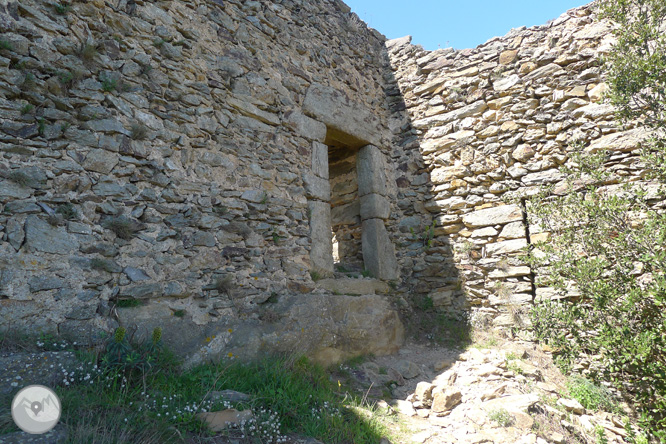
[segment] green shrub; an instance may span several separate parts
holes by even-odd
[[[570,396],[579,401],[581,405],[587,409],[594,410],[601,410],[609,412],[618,412],[618,407],[611,392],[606,388],[578,375],[570,376],[567,382],[567,387]]]
[[[27,103],[29,104],[25,104],[21,109],[21,114],[23,114],[23,115],[32,113],[35,107],[34,106],[34,105]]]
[[[67,14],[70,10],[71,6],[66,3],[62,2],[54,5],[55,12],[59,15],[63,15]]]
[[[102,90],[105,92],[111,92],[115,90],[117,88],[118,84],[117,80],[109,77],[102,77],[101,76],[100,81],[102,85]]]
[[[11,51],[13,50],[13,46],[10,41],[0,39],[0,50],[4,50]]]
[[[514,416],[504,408],[495,409],[491,410],[488,414],[489,419],[494,422],[498,425],[502,427],[508,427],[512,425],[515,421]]]
[[[120,308],[131,308],[141,306],[142,304],[141,300],[135,299],[118,299],[115,303],[116,306]]]

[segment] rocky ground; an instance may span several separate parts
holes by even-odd
[[[505,342],[492,337],[461,353],[454,349],[411,344],[401,349],[398,355],[376,358],[359,366],[360,371],[352,372],[358,380],[369,379],[373,387],[394,383],[393,395],[395,399],[378,403],[394,411],[397,419],[393,425],[394,443],[433,443],[462,444],[493,443],[499,444],[597,443],[601,431],[609,443],[624,443],[625,431],[620,416],[604,412],[588,411],[577,401],[567,396],[566,379],[553,364],[552,356],[533,343],[518,341]]]
[[[600,442],[599,433],[603,433],[608,443],[625,443],[626,434],[622,418],[617,414],[587,410],[575,400],[567,396],[566,379],[553,364],[552,355],[531,342],[501,340],[493,335],[475,341],[474,345],[466,350],[447,347],[409,343],[398,354],[342,364],[332,370],[331,377],[351,386],[365,396],[369,404],[375,403],[378,412],[383,412],[382,420],[391,430],[390,439],[381,443],[453,444],[502,443],[537,444],[583,444]],[[52,378],[49,372],[62,366],[48,364],[76,365],[72,352],[6,353],[0,356],[1,368],[14,369],[0,380],[1,393],[10,393],[17,384],[37,383],[44,378]],[[48,443],[64,442],[68,433],[61,427],[40,438],[17,433],[0,437],[0,443],[20,443],[25,442]],[[188,442],[230,443],[237,442],[220,436]],[[316,440],[300,437],[290,437],[290,442],[317,444]]]

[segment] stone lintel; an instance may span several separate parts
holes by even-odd
[[[303,111],[306,115],[324,123],[329,129],[333,129],[349,135],[364,142],[379,145],[381,140],[380,122],[376,115],[364,106],[351,100],[345,93],[328,86],[313,83],[308,90],[303,105]]]

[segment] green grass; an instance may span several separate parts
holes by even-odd
[[[23,115],[32,113],[35,107],[31,104],[25,104],[21,109],[21,114]]]
[[[71,8],[69,4],[62,2],[64,3],[58,3],[54,5],[55,12],[59,15],[65,15],[69,12]]]
[[[511,425],[515,422],[515,418],[507,410],[502,408],[492,410],[488,414],[488,418],[494,422],[498,425],[502,427],[507,427]]]
[[[128,344],[123,329],[118,329],[109,342],[105,352],[78,353],[82,363],[55,388],[62,404],[61,421],[69,431],[66,443],[94,442],[99,443],[138,442],[145,443],[196,442],[212,434],[196,416],[196,412],[219,411],[227,408],[252,409],[255,419],[242,430],[230,429],[221,434],[238,439],[243,433],[250,436],[237,441],[241,443],[276,443],[280,437],[295,434],[313,437],[329,444],[344,443],[378,443],[387,432],[381,412],[361,403],[341,387],[331,382],[327,371],[301,358],[272,356],[258,361],[243,363],[231,358],[206,363],[184,371],[178,358],[161,347],[150,348],[151,341],[144,345]],[[211,399],[207,396],[211,391],[233,389],[250,395],[250,401],[232,402]],[[0,417],[0,434],[17,431],[10,418],[4,410]],[[141,365],[126,364],[128,358],[140,355]],[[121,359],[114,359],[119,349]]]
[[[58,206],[55,212],[61,215],[66,219],[69,220],[77,220],[79,216],[77,211],[73,204],[69,203],[65,203]]]
[[[569,378],[566,385],[570,396],[577,400],[584,408],[592,410],[601,410],[609,412],[618,412],[619,407],[612,394],[607,388],[596,384],[587,379],[577,375],[574,375]]]
[[[102,85],[102,90],[105,92],[110,92],[115,91],[118,85],[116,79],[104,77],[99,79]]]
[[[0,50],[4,50],[11,51],[13,50],[13,46],[12,46],[11,42],[10,42],[6,40],[0,40]]]
[[[117,307],[122,308],[127,308],[136,307],[142,305],[142,301],[135,299],[118,299],[115,303]]]

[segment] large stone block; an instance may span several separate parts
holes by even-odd
[[[463,223],[468,227],[480,227],[500,224],[504,224],[517,221],[522,221],[523,217],[522,210],[518,205],[504,205],[476,211],[463,216]]]
[[[374,277],[385,280],[394,280],[398,278],[398,266],[393,245],[391,242],[383,221],[379,219],[369,219],[362,222],[362,243],[363,257],[365,268],[371,272]]]
[[[374,193],[386,196],[388,193],[388,176],[387,178],[384,156],[378,148],[372,145],[367,145],[359,150],[357,158],[358,190],[359,197],[372,193]]]
[[[384,296],[376,295],[353,296],[312,294],[306,297],[298,294],[281,296],[271,308],[280,321],[273,323],[262,322],[252,319],[219,318],[223,320],[203,326],[197,325],[189,315],[182,318],[173,316],[173,311],[167,302],[154,300],[140,307],[117,308],[119,323],[124,326],[139,326],[135,336],[138,341],[148,338],[155,327],[163,328],[163,341],[176,353],[184,357],[187,366],[198,364],[205,360],[225,356],[229,353],[241,360],[254,359],[274,352],[304,354],[314,361],[325,366],[332,365],[357,356],[372,354],[380,356],[397,352],[404,341],[404,328],[398,316]]]
[[[363,220],[376,218],[385,220],[389,218],[390,214],[390,203],[386,198],[378,194],[373,193],[365,195],[360,198],[360,211],[361,219]]]
[[[326,179],[317,176],[311,173],[307,173],[303,175],[303,180],[307,198],[323,201],[328,203],[331,198],[331,191],[330,182]]]
[[[79,245],[77,240],[72,236],[67,233],[64,227],[55,227],[51,225],[43,219],[35,215],[29,215],[26,221],[25,228],[25,233],[26,245],[29,251],[36,251],[57,254],[67,254],[78,249]]]
[[[329,180],[328,146],[322,143],[317,142],[313,142],[312,147],[312,170],[315,175],[323,179]]]
[[[306,116],[300,112],[296,111],[288,112],[284,117],[284,125],[292,129],[300,136],[314,141],[323,142],[325,139],[327,130],[325,124]]]
[[[315,83],[308,89],[303,105],[303,110],[305,114],[325,124],[329,127],[364,142],[379,145],[381,140],[380,122],[377,116],[364,106],[349,99],[345,93],[330,87]]]
[[[330,206],[327,202],[309,201],[308,206],[310,214],[310,233],[311,243],[310,258],[312,266],[312,270],[318,273],[326,275],[332,274],[334,269],[333,264],[332,238],[331,225],[331,215]]]

